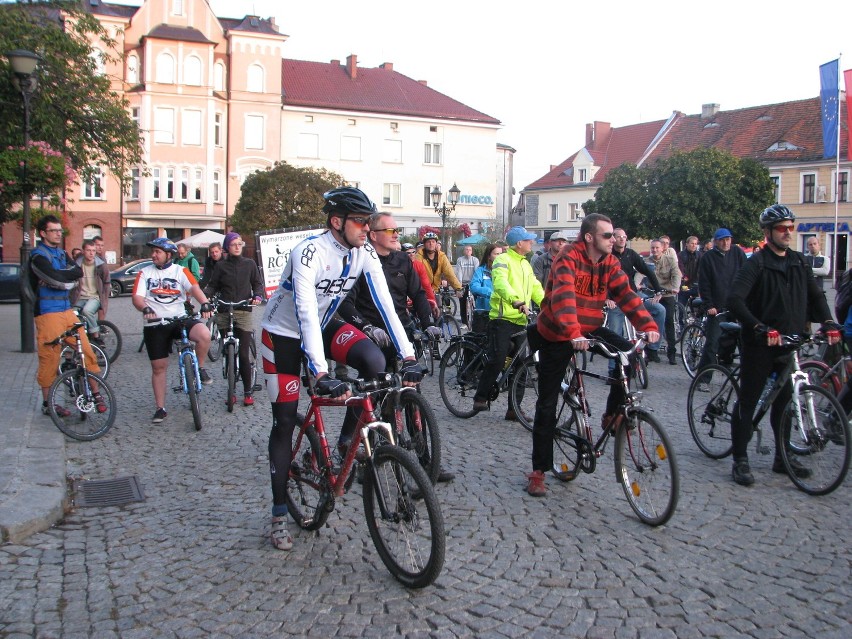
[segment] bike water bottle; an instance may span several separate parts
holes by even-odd
[[[766,384],[760,396],[757,406],[758,411],[762,409],[772,389],[777,378],[777,373],[773,372],[767,380]]]
[[[511,364],[513,358],[508,356],[507,356],[504,363],[504,369],[502,370],[507,370]]]

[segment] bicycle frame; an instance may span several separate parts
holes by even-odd
[[[180,390],[185,394],[189,394],[189,389],[186,384],[185,366],[183,360],[184,354],[189,353],[193,363],[193,378],[195,381],[196,392],[201,392],[202,388],[199,369],[198,359],[195,352],[194,343],[189,339],[185,321],[189,317],[183,317],[179,318],[172,318],[172,321],[181,321],[181,338],[174,341],[178,348],[178,369],[180,381],[180,385],[173,390],[177,391]]]
[[[509,381],[512,375],[525,361],[527,356],[527,350],[526,327],[525,327],[517,332],[512,334],[510,339],[515,339],[516,337],[523,336],[523,342],[511,358],[509,364],[503,367],[495,383],[499,393],[508,390]],[[481,346],[466,335],[457,338],[453,338],[453,342],[461,340],[467,340],[475,345],[479,351],[475,357],[470,361],[460,373],[460,375],[470,369],[475,369],[481,362],[483,366],[488,364],[490,360],[488,353],[488,345]],[[538,362],[538,352],[537,351],[531,356]]]

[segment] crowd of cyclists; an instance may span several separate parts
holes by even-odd
[[[624,318],[645,335],[647,362],[660,362],[660,334],[664,332],[668,362],[676,365],[676,305],[698,298],[708,319],[701,365],[715,362],[719,346],[719,319],[723,310],[742,325],[740,402],[731,427],[733,446],[732,480],[741,485],[754,484],[746,450],[751,436],[751,417],[768,376],[785,367],[791,352],[780,347],[780,336],[804,333],[812,322],[831,345],[840,339],[841,326],[834,321],[821,286],[828,261],[819,252],[819,241],[809,241],[807,257],[791,248],[794,213],[782,204],[769,207],[758,218],[766,243],[749,260],[726,228],[716,230],[709,248],[699,249],[699,238],[691,235],[677,254],[666,236],[653,239],[648,262],[627,246],[627,234],[603,214],[587,215],[573,240],[560,231],[548,237],[542,250],[533,254],[537,236],[522,227],[509,228],[504,241],[486,245],[479,260],[467,246],[453,266],[434,232],[424,234],[419,245],[400,244],[401,231],[391,213],[380,212],[366,194],[355,187],[340,187],[324,193],[326,228],[293,247],[277,288],[266,303],[257,347],[273,416],[268,445],[272,500],[271,544],[286,551],[294,544],[288,529],[287,485],[304,365],[315,379],[316,392],[336,399],[351,397],[349,378],[334,374],[333,362],[356,370],[359,378],[369,379],[388,369],[397,370],[405,386],[417,386],[424,375],[411,344],[415,329],[437,336],[438,290],[449,285],[464,304],[470,290],[474,304],[466,330],[487,335],[488,362],[479,380],[473,410],[490,411],[493,385],[507,357],[527,342],[539,355],[539,375],[527,491],[538,498],[546,495],[545,473],[551,468],[556,403],[571,355],[588,349],[589,339],[600,340],[624,352],[632,346],[623,334]],[[186,301],[200,303],[200,318],[190,323],[189,336],[196,346],[202,384],[212,383],[204,366],[211,338],[204,320],[214,314],[213,296],[228,302],[251,300],[248,306],[235,312],[244,406],[254,405],[248,348],[254,339],[252,308],[265,299],[257,263],[242,255],[244,243],[238,234],[229,231],[222,245],[212,246],[201,278],[199,264],[188,248],[162,237],[149,242],[152,264],[141,271],[133,287],[132,304],[142,315],[144,342],[151,365],[155,424],[167,419],[165,397],[169,350],[179,327],[168,320],[183,314]],[[55,376],[55,349],[42,346],[76,321],[75,306],[94,328],[107,311],[108,274],[93,241],[86,241],[76,262],[61,249],[61,221],[49,216],[38,222],[43,242],[34,254],[29,273],[35,299],[39,349],[39,386],[47,388]],[[351,407],[346,413],[337,446],[345,452],[359,416]],[[791,396],[788,388],[773,404],[770,419],[777,442],[781,412]],[[621,386],[612,384],[606,414],[623,401]],[[842,316],[847,342],[852,341],[852,313]],[[775,472],[786,472],[776,445]],[[847,387],[840,396],[849,403],[852,395]],[[528,327],[526,338],[518,340],[519,328]],[[442,481],[452,480],[452,473],[442,470]],[[518,419],[510,408],[504,419]]]

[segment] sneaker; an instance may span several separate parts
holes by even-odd
[[[287,516],[281,516],[277,517],[273,516],[271,530],[270,539],[273,547],[279,550],[287,551],[293,548],[293,540],[287,528]]]
[[[676,357],[676,353],[673,351],[672,352],[668,354],[668,361],[669,365],[677,365]]]
[[[158,408],[154,414],[152,418],[152,423],[161,423],[167,417],[167,413],[164,408]]]
[[[705,382],[700,382],[698,385],[697,390],[700,392],[706,393],[709,392],[709,384]]]
[[[646,361],[649,363],[660,363],[661,361],[658,352],[654,350],[646,350]]]
[[[792,472],[797,478],[807,478],[811,476],[811,471],[800,463],[797,459],[789,459],[789,465]],[[772,470],[774,473],[787,474],[787,470],[783,462],[780,458],[776,458],[773,463]]]
[[[58,405],[54,405],[55,413],[60,417],[65,418],[70,417],[71,413],[68,409]],[[50,410],[46,402],[43,402],[42,411],[43,415],[50,415]]]
[[[749,464],[747,460],[743,460],[739,461],[735,461],[732,468],[732,477],[734,482],[740,485],[749,486],[755,483],[753,474],[751,473]]]
[[[93,399],[94,399],[97,412],[103,414],[108,410],[105,400],[99,392],[93,394]]]
[[[508,409],[504,417],[505,421],[519,421],[515,411]]]
[[[487,411],[489,410],[488,400],[481,400],[474,398],[472,409],[476,412]]]
[[[212,380],[205,368],[200,368],[199,371],[200,380],[203,385],[208,385],[212,384]]]
[[[529,495],[536,497],[543,497],[547,494],[547,489],[545,484],[543,472],[539,470],[531,472],[527,477],[528,481],[528,485],[526,490]]]
[[[455,477],[454,473],[441,469],[438,476],[437,481],[440,483],[447,483],[453,481]]]
[[[254,404],[254,399],[252,393],[245,393],[243,401],[243,405],[246,406],[253,406]]]

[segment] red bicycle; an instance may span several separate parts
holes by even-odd
[[[394,381],[392,374],[381,374],[377,380],[356,380],[353,384],[353,396],[345,400],[319,396],[310,376],[306,374],[302,381],[310,397],[309,409],[298,430],[294,430],[292,456],[287,488],[287,503],[290,514],[301,528],[313,531],[321,528],[334,508],[336,500],[351,486],[356,462],[363,467],[363,501],[368,529],[381,559],[393,576],[407,587],[420,588],[430,585],[442,571],[445,552],[445,535],[442,514],[432,483],[414,454],[397,445],[393,428],[389,423],[375,420],[373,396],[393,387]],[[362,408],[353,438],[341,459],[334,460],[327,439],[321,408],[330,406]]]

